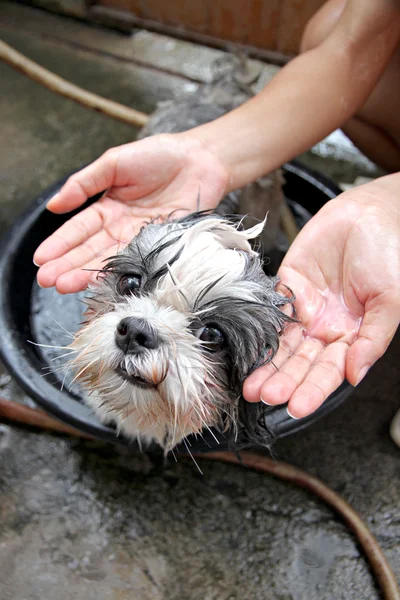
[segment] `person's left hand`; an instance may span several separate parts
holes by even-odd
[[[34,256],[34,262],[38,266],[37,281],[43,287],[55,286],[59,293],[74,293],[82,290],[93,280],[104,266],[104,262],[125,247],[145,223],[161,217],[182,216],[199,209],[213,209],[225,193],[230,174],[214,152],[210,151],[199,139],[188,134],[164,134],[152,136],[108,150],[97,160],[68,179],[59,192],[47,205],[48,210],[57,214],[63,214],[83,206],[88,198],[106,190],[102,197],[67,221],[38,247]]]
[[[290,325],[282,336],[279,350],[272,363],[259,368],[246,379],[242,394],[250,402],[263,401],[271,406],[288,402],[288,413],[295,418],[301,418],[313,413],[346,378],[353,385],[357,385],[375,362],[386,350],[399,324],[400,312],[400,174],[395,174],[349,191],[330,201],[302,230],[287,253],[279,272],[282,283],[289,287],[296,295],[295,306],[300,323]]]

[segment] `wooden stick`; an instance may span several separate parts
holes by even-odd
[[[6,420],[29,426],[69,435],[76,437],[81,437],[87,439],[94,439],[93,437],[63,423],[57,419],[53,418],[43,411],[39,409],[32,408],[14,401],[7,400],[0,397],[0,420]]]
[[[86,107],[97,111],[130,125],[141,127],[147,123],[149,117],[146,114],[95,94],[87,91],[54,74],[14,49],[6,43],[0,40],[0,59],[6,63],[59,95],[69,98]]]
[[[57,94],[71,99],[87,108],[98,111],[108,116],[133,126],[142,127],[148,122],[149,116],[144,113],[110,100],[104,98],[96,94],[89,92],[74,84],[58,76],[26,57],[6,43],[0,40],[0,59]],[[298,230],[293,216],[287,205],[283,202],[281,218],[281,225],[291,244],[296,237]]]
[[[106,115],[133,126],[143,127],[148,122],[149,116],[141,112],[87,91],[76,85],[58,76],[26,57],[4,42],[0,40],[0,59],[27,76],[43,85],[55,93],[73,100],[78,103],[86,107],[100,112]],[[281,218],[281,225],[290,243],[292,243],[298,233],[298,229],[293,216],[287,205],[283,202]]]

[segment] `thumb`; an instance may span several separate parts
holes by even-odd
[[[371,301],[367,302],[365,315],[364,315],[358,336],[349,349],[346,359],[346,379],[353,385],[358,385],[364,377],[372,365],[384,354],[389,344],[393,338],[400,321],[400,291],[396,288],[382,293]]]
[[[73,175],[69,178],[61,189],[47,204],[47,209],[56,214],[63,214],[71,211],[83,205],[87,199],[101,192],[103,192],[113,185],[116,176],[117,158],[117,153],[112,150],[108,150],[98,159],[88,166]]]

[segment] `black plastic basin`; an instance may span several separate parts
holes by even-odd
[[[65,178],[36,199],[16,222],[0,245],[0,356],[8,369],[27,394],[48,412],[69,424],[100,439],[114,443],[127,444],[127,440],[116,435],[114,429],[102,425],[93,413],[79,398],[79,390],[75,393],[62,386],[62,378],[55,374],[51,354],[28,342],[44,341],[40,333],[47,329],[43,325],[63,315],[79,314],[80,304],[75,296],[57,296],[54,290],[39,290],[35,277],[37,270],[32,261],[33,254],[38,245],[69,218],[72,214],[59,216],[49,213],[45,207],[47,202],[63,185]],[[286,183],[284,189],[286,198],[297,202],[313,215],[329,200],[339,194],[341,190],[331,181],[294,161],[284,167]],[[268,412],[265,417],[267,426],[273,435],[278,439],[307,427],[343,402],[353,388],[346,382],[331,395],[320,409],[310,416],[300,420],[293,420],[287,414],[285,405]],[[215,432],[219,445],[211,434],[205,432],[204,439],[189,439],[191,452],[197,452],[227,448],[230,440]],[[63,335],[62,322],[58,334],[61,340]],[[186,446],[179,449],[186,453]]]

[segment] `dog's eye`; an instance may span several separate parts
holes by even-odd
[[[220,330],[213,326],[205,326],[197,331],[196,335],[199,339],[205,343],[204,347],[211,352],[216,352],[222,348],[225,342],[225,339],[223,334]]]
[[[142,279],[141,275],[135,274],[126,274],[121,276],[118,282],[117,286],[117,290],[120,295],[124,295],[135,294],[140,288]]]

